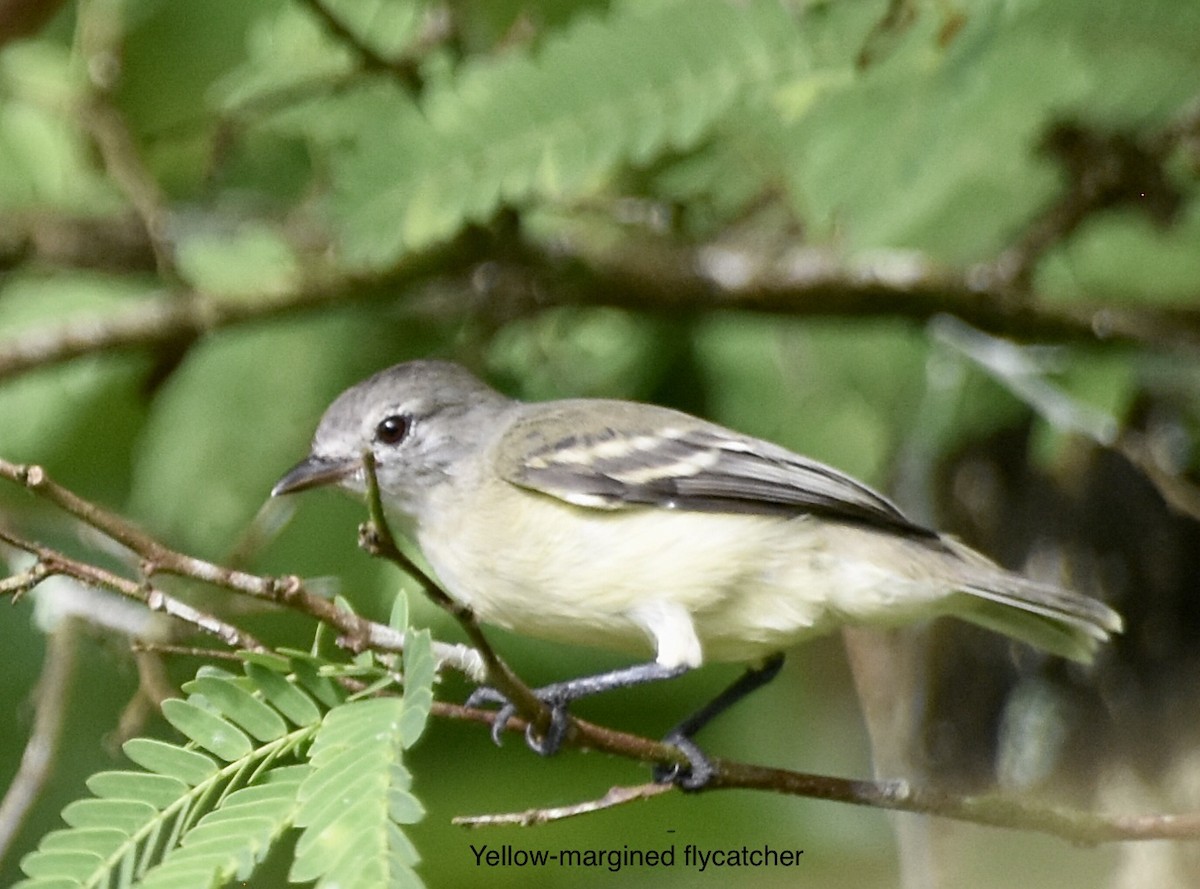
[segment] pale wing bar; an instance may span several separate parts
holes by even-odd
[[[937,539],[937,534],[912,522],[889,500],[835,469],[765,442],[744,439],[716,426],[707,424],[685,428],[670,426],[640,434],[604,429],[592,434],[582,433],[526,451],[523,461],[509,467],[506,476],[511,482],[582,505],[610,510],[645,504],[684,510],[796,515],[808,512],[827,517],[891,528],[916,536]]]

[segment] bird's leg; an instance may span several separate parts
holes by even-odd
[[[544,756],[550,756],[558,751],[569,727],[568,706],[578,699],[609,691],[677,677],[690,669],[687,665],[667,667],[653,661],[603,673],[555,683],[533,690],[534,695],[549,709],[550,722],[544,737],[537,738],[532,723],[526,730],[526,740],[531,749]],[[516,708],[502,693],[490,687],[479,687],[467,698],[466,706],[475,707],[485,703],[493,703],[501,705],[492,724],[492,738],[497,745],[501,744],[501,736],[509,721],[516,713]]]
[[[758,667],[749,668],[736,680],[713,699],[683,720],[667,733],[663,740],[681,750],[690,762],[686,769],[676,764],[655,766],[654,777],[660,783],[674,783],[684,790],[700,790],[710,782],[716,771],[710,760],[691,738],[710,722],[740,700],[771,681],[781,669],[784,659],[783,654],[775,654]]]

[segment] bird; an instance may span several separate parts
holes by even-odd
[[[891,627],[942,616],[956,617],[1073,661],[1087,662],[1122,626],[1121,616],[1097,599],[1007,570],[954,538],[913,521],[881,493],[832,466],[698,417],[662,406],[618,399],[574,398],[529,403],[505,396],[456,363],[421,358],[392,366],[347,389],[330,404],[317,425],[308,455],[282,476],[271,492],[275,497],[330,484],[364,496],[369,483],[364,457],[369,452],[384,512],[421,550],[445,592],[484,623],[552,641],[613,649],[641,659],[624,668],[556,682],[534,691],[551,714],[542,736],[527,728],[528,745],[545,756],[557,752],[569,729],[569,705],[592,694],[676,677],[710,662],[741,662],[747,669],[731,686],[672,728],[663,739],[681,750],[688,765],[662,764],[655,777],[695,791],[711,783],[715,767],[693,738],[716,715],[775,677],[789,648],[848,624]],[[480,687],[466,703],[499,705],[492,733],[497,743],[516,707],[495,689]]]

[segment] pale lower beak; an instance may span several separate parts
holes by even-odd
[[[361,468],[361,461],[330,458],[311,455],[290,469],[275,485],[270,492],[273,497],[326,485],[337,484]]]

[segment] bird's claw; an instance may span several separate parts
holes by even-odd
[[[535,752],[543,756],[551,756],[558,752],[565,737],[570,724],[570,718],[567,708],[570,700],[563,698],[556,686],[534,690],[534,695],[549,711],[550,719],[545,735],[538,737],[534,723],[529,723],[525,730],[526,744]],[[517,714],[517,708],[504,694],[491,687],[478,687],[466,700],[465,707],[477,707],[487,704],[500,704],[491,726],[491,738],[497,746],[502,746],[502,736],[510,721]]]
[[[683,766],[677,763],[659,763],[654,766],[653,775],[655,782],[663,784],[674,784],[682,790],[694,792],[704,789],[712,780],[716,773],[716,769],[709,757],[687,736],[677,733],[670,733],[662,741],[679,749],[688,760],[688,766]]]

